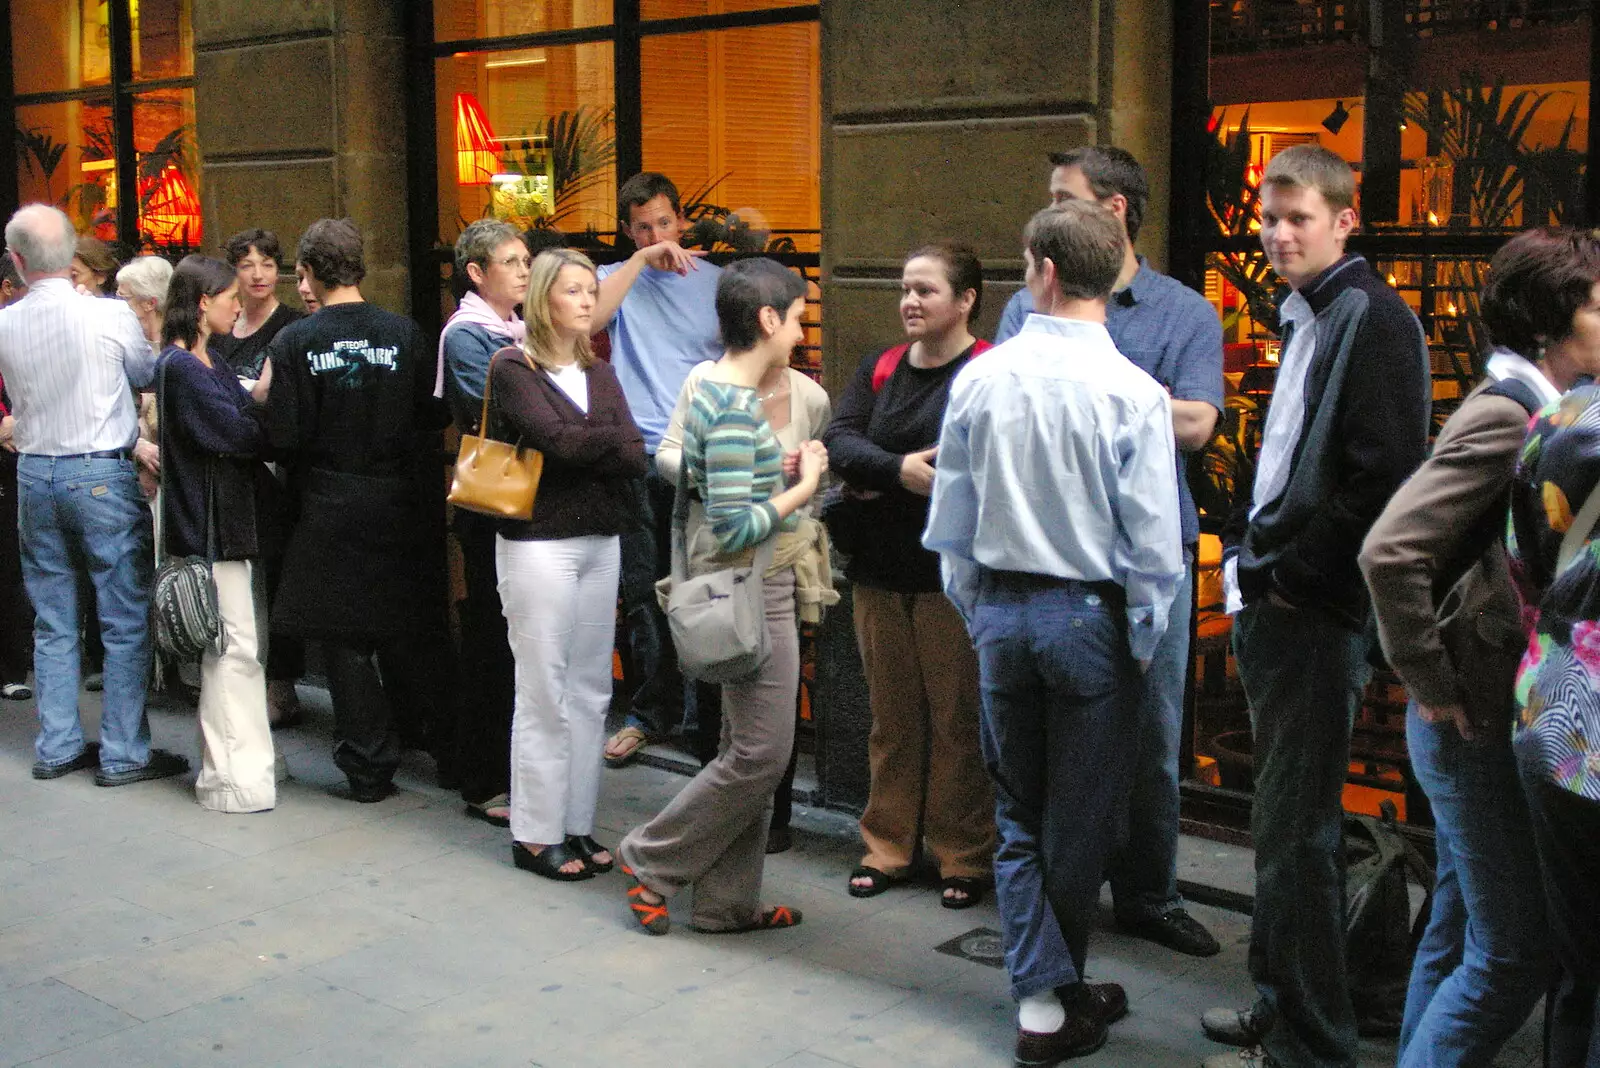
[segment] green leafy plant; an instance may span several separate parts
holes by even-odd
[[[525,227],[557,229],[583,207],[590,194],[605,184],[617,157],[612,112],[580,106],[576,111],[564,111],[546,119],[540,132],[509,142],[505,158],[512,169],[526,176],[547,175],[550,184],[548,200],[531,189],[501,199],[510,206],[496,212],[503,218]]]
[[[1247,107],[1231,137],[1220,133],[1210,140],[1204,178],[1207,204],[1225,247],[1209,254],[1209,264],[1243,295],[1248,316],[1263,329],[1275,335],[1278,330],[1275,275],[1255,236],[1260,209],[1260,187],[1250,174],[1251,148],[1250,113]],[[1215,121],[1218,132],[1226,129],[1226,111]],[[1236,309],[1223,324],[1231,328],[1241,313]]]
[[[56,141],[48,131],[32,128],[15,127],[14,134],[19,155],[31,169],[36,170],[44,184],[47,197],[54,200],[53,179],[67,151],[67,145]]]

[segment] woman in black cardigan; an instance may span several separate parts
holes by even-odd
[[[489,377],[491,435],[535,448],[544,454],[543,473],[531,520],[504,522],[497,538],[496,559],[500,593],[515,662],[515,695],[511,763],[511,822],[514,864],[544,877],[566,881],[590,878],[613,867],[612,854],[592,838],[604,739],[604,720],[610,703],[615,613],[620,561],[618,536],[634,522],[629,485],[647,470],[643,443],[611,366],[594,358],[588,346],[597,289],[593,264],[577,251],[553,248],[534,260],[523,310],[528,332],[522,348],[503,348],[492,358]]]
[[[264,413],[257,399],[243,389],[229,364],[209,353],[209,340],[231,330],[240,308],[234,270],[220,260],[192,255],[180,262],[170,282],[161,335],[166,345],[159,366],[161,449],[165,489],[163,493],[163,547],[168,555],[210,557],[223,631],[223,651],[209,650],[202,656],[199,712],[204,758],[195,789],[200,805],[221,812],[257,812],[275,807],[274,752],[266,705],[263,635],[258,629],[260,537],[255,496],[265,474],[260,455],[265,446]],[[270,369],[257,386],[262,398],[270,381]]]

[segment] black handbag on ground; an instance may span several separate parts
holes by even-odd
[[[164,550],[165,536],[157,539],[156,552],[157,568],[151,592],[151,626],[154,643],[161,653],[179,662],[196,661],[207,651],[225,652],[227,639],[222,625],[212,567],[217,551],[210,461],[208,460],[204,501],[206,516],[206,555],[168,558]],[[159,438],[164,459],[167,455],[167,430],[169,422],[165,388],[167,367],[163,360],[158,385]],[[160,469],[161,507],[164,513],[167,502],[167,464],[163,462]]]

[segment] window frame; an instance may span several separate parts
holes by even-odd
[[[166,89],[194,90],[195,76],[136,79],[133,74],[133,23],[128,0],[107,0],[111,50],[111,78],[107,85],[44,92],[16,93],[12,78],[0,78],[0,112],[11,115],[13,128],[18,107],[110,97],[116,180],[118,190],[138,190],[138,157],[134,137],[134,110],[136,97],[143,92]],[[0,203],[17,205],[20,194],[16,140],[7,137],[0,144]],[[140,198],[136,195],[118,196],[116,223],[118,241],[131,247],[139,244],[138,212]],[[14,44],[10,18],[0,20],[0,69],[12,70]]]
[[[653,36],[821,21],[821,5],[816,3],[666,19],[642,19],[640,0],[613,0],[611,23],[512,36],[436,40],[433,0],[417,0],[406,5],[407,56],[408,186],[412,310],[423,329],[438,329],[436,256],[438,183],[435,117],[435,61],[462,53],[482,54],[551,46],[611,43],[613,60],[613,118],[616,147],[616,174],[626,177],[643,170],[642,39]]]

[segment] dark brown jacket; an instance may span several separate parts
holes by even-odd
[[[1475,724],[1509,732],[1514,674],[1525,643],[1517,599],[1506,565],[1503,543],[1508,490],[1530,418],[1515,399],[1483,394],[1487,381],[1471,393],[1442,429],[1431,456],[1395,494],[1363,543],[1359,561],[1371,595],[1384,653],[1414,699],[1428,706],[1461,704]],[[1485,548],[1485,530],[1496,533]]]
[[[588,368],[588,413],[581,411],[545,371],[532,364],[518,348],[502,349],[493,359],[490,383],[490,432],[498,440],[518,442],[543,453],[544,463],[531,521],[502,521],[499,532],[510,540],[537,540],[620,534],[639,526],[634,481],[645,476],[647,462],[641,433],[634,421],[610,364],[597,360]]]

